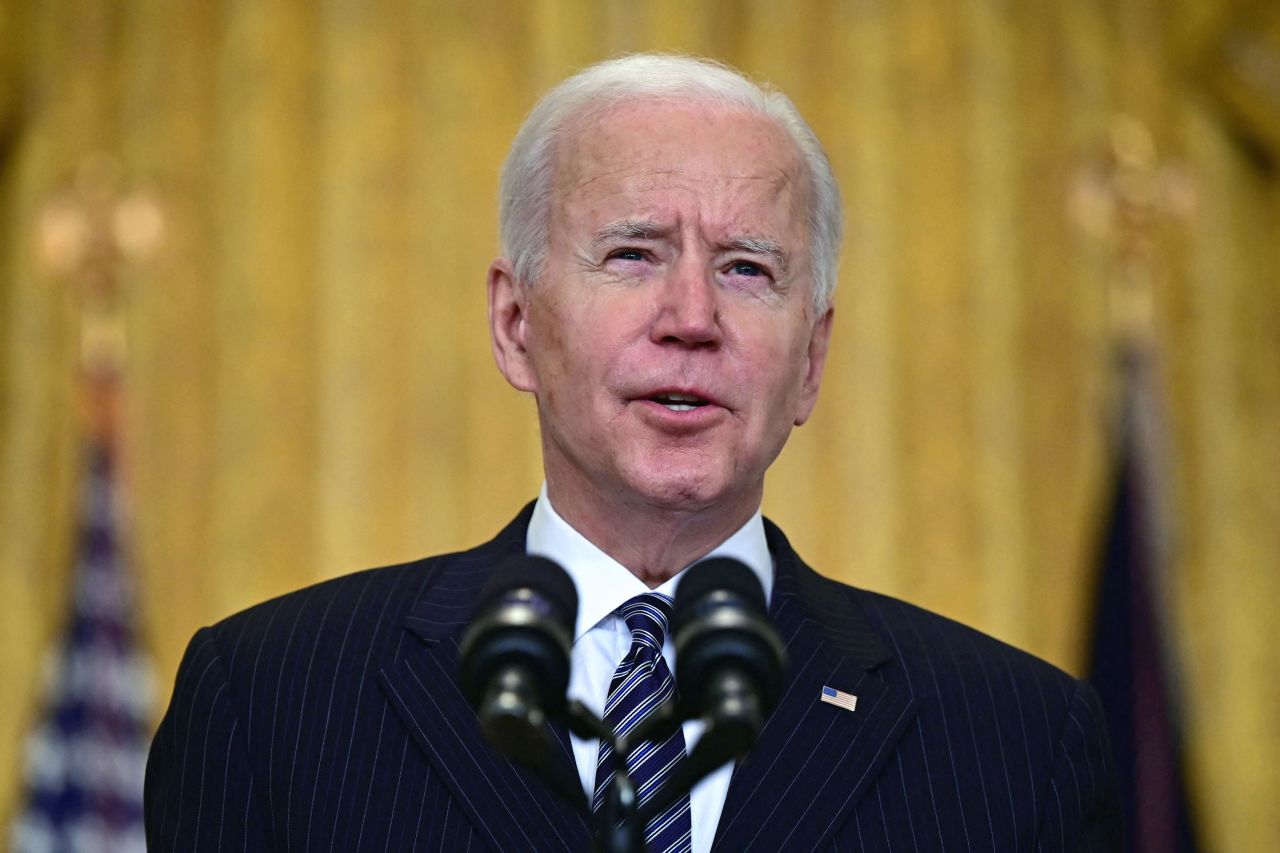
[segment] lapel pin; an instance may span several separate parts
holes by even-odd
[[[857,696],[843,691],[837,690],[829,686],[823,686],[820,696],[820,701],[831,704],[849,711],[855,711],[857,702]]]

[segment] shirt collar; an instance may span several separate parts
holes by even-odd
[[[580,599],[574,637],[575,641],[633,596],[650,591],[646,584],[584,537],[563,519],[552,506],[544,482],[527,529],[526,549],[528,553],[549,558],[560,564],[574,581]],[[770,599],[773,580],[773,566],[767,543],[761,512],[757,511],[746,523],[705,556],[728,557],[744,562],[756,575],[762,584],[767,605]],[[655,590],[673,597],[685,569]]]

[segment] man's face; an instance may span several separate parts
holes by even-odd
[[[807,229],[808,187],[800,155],[783,131],[762,117],[701,104],[624,103],[583,126],[560,146],[544,275],[528,288],[514,284],[503,260],[490,271],[491,320],[498,363],[511,384],[537,397],[548,486],[558,506],[561,494],[587,505],[628,504],[686,511],[714,507],[753,510],[760,500],[765,471],[780,451],[792,427],[806,421],[816,401],[829,335],[831,311],[815,318]]]

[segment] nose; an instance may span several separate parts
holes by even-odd
[[[717,286],[710,268],[695,257],[687,256],[670,268],[660,285],[657,295],[657,310],[651,332],[652,340],[661,343],[674,343],[694,347],[716,346],[721,342],[722,335]]]

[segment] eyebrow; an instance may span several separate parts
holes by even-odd
[[[777,264],[781,272],[786,272],[788,263],[788,255],[781,245],[770,238],[748,236],[728,240],[723,244],[724,248],[768,256]]]
[[[663,233],[663,228],[656,222],[649,220],[618,220],[606,224],[597,231],[593,238],[593,244],[600,244],[615,239],[647,239],[659,236]]]

